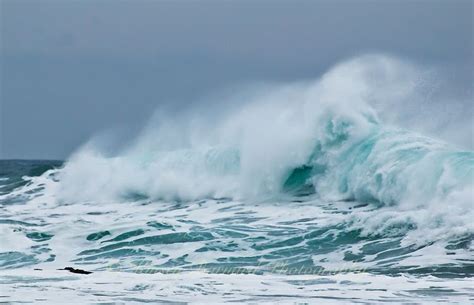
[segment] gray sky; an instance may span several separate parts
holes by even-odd
[[[64,158],[96,132],[110,128],[118,128],[129,133],[144,123],[158,105],[168,105],[179,109],[201,96],[231,84],[261,80],[281,81],[314,78],[339,60],[367,52],[386,52],[424,64],[446,66],[462,90],[472,87],[473,47],[473,1],[158,1],[44,1],[1,0],[1,135],[0,158]]]

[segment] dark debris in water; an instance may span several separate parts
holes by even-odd
[[[79,274],[83,274],[87,275],[93,273],[93,272],[80,269],[78,269],[71,267],[66,267],[62,269],[56,269],[59,270],[66,270],[72,273]]]

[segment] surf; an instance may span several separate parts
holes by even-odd
[[[412,126],[410,118],[424,116],[401,102],[417,103],[420,95],[412,80],[421,77],[418,68],[401,60],[381,55],[370,55],[340,63],[316,80],[285,84],[264,84],[250,86],[215,95],[203,106],[179,114],[160,109],[133,140],[123,143],[119,149],[103,149],[104,138],[93,139],[81,147],[64,163],[27,164],[7,163],[11,168],[1,182],[4,186],[0,195],[5,225],[22,227],[6,234],[9,249],[4,256],[5,268],[54,262],[57,268],[64,268],[73,262],[106,268],[110,260],[118,261],[114,268],[131,271],[141,259],[162,271],[171,268],[193,270],[200,266],[211,272],[217,267],[243,267],[265,272],[282,263],[300,268],[328,270],[344,262],[354,262],[372,272],[387,274],[400,272],[472,275],[474,154],[469,147],[447,141],[448,125],[441,134],[423,124]],[[469,138],[469,124],[460,129],[458,123],[453,131],[460,138]],[[25,240],[26,249],[16,248],[19,239]],[[73,249],[63,250],[62,243],[74,245]],[[72,229],[64,231],[64,223],[73,223]],[[22,217],[15,217],[18,207],[23,208]],[[38,250],[34,243],[49,245]]]
[[[225,197],[239,199],[277,196],[290,190],[297,191],[303,188],[318,194],[322,199],[373,201],[389,205],[410,201],[445,200],[450,194],[470,188],[473,182],[473,152],[442,140],[392,123],[385,112],[393,110],[394,99],[405,100],[418,96],[411,79],[420,77],[415,67],[394,58],[373,55],[354,59],[340,64],[315,81],[263,86],[247,89],[231,98],[227,96],[215,98],[210,112],[194,109],[171,117],[169,113],[159,112],[136,138],[119,151],[102,152],[92,140],[72,156],[60,173],[62,199],[116,199],[132,194],[153,198],[188,200],[192,199]]]

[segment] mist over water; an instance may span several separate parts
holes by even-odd
[[[368,55],[340,63],[316,80],[286,84],[269,84],[246,87],[231,93],[221,94],[178,114],[160,110],[137,137],[116,151],[101,151],[96,142],[90,142],[72,156],[62,174],[63,196],[83,196],[93,199],[97,196],[115,199],[130,191],[154,198],[170,198],[193,199],[204,197],[252,198],[277,194],[283,191],[284,183],[295,169],[316,164],[325,170],[324,176],[330,176],[345,164],[335,164],[341,156],[372,137],[377,144],[376,149],[384,145],[393,146],[395,150],[403,149],[403,144],[414,150],[425,150],[423,157],[443,151],[460,152],[471,150],[472,127],[472,104],[461,101],[444,100],[432,94],[434,85],[425,84],[434,78],[434,72],[395,58],[381,55]],[[77,179],[88,182],[84,178],[93,174],[96,179],[75,194]],[[398,156],[390,156],[390,151],[377,152],[377,162],[388,162]],[[443,111],[442,104],[453,107],[453,111]],[[381,202],[396,201],[392,199],[373,198]],[[456,122],[452,125],[452,115],[456,112]],[[324,192],[315,188],[322,197]]]
[[[268,282],[276,286],[286,281],[274,275],[274,266],[281,264],[303,270],[333,270],[347,262],[384,282],[394,275],[421,276],[420,287],[429,286],[431,277],[471,277],[474,273],[473,247],[474,231],[474,163],[472,118],[473,104],[451,96],[439,71],[385,55],[366,55],[339,63],[317,79],[284,84],[264,83],[232,88],[208,98],[179,113],[159,109],[137,137],[114,149],[103,149],[110,146],[103,137],[91,140],[79,149],[59,168],[45,167],[40,174],[28,174],[29,166],[11,165],[18,173],[7,173],[0,198],[8,226],[21,226],[21,230],[5,230],[8,242],[1,267],[6,269],[37,265],[47,268],[48,264],[60,266],[74,262],[96,271],[115,270],[131,273],[143,264],[160,271],[174,269],[184,272],[201,268],[216,277],[215,267],[246,268],[269,275]],[[11,222],[19,205],[26,203],[21,218]],[[469,297],[461,281],[456,288],[460,297]],[[374,299],[388,297],[396,301],[407,300],[396,296],[382,293]],[[182,291],[183,298],[196,288],[198,281]],[[25,247],[14,246],[17,237],[28,240]],[[228,299],[237,300],[247,293],[243,290]],[[218,277],[214,280],[230,285],[231,279]],[[35,242],[45,242],[41,251],[34,247]],[[71,230],[64,231],[65,224],[75,224]],[[312,291],[311,283],[301,293]],[[451,282],[442,282],[448,290]],[[72,246],[64,250],[65,241]]]

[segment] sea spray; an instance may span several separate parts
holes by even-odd
[[[385,56],[365,56],[341,63],[314,81],[253,87],[228,98],[223,97],[178,115],[160,110],[137,138],[115,151],[105,151],[94,141],[86,144],[64,162],[3,160],[0,164],[0,225],[3,233],[0,248],[0,281],[8,286],[8,294],[14,294],[19,285],[49,293],[49,299],[64,292],[65,284],[84,295],[109,293],[117,298],[117,285],[129,295],[142,297],[141,292],[162,293],[178,295],[192,301],[198,290],[207,297],[223,287],[240,297],[254,299],[247,291],[256,291],[261,297],[272,291],[314,297],[315,291],[332,298],[341,286],[350,287],[351,301],[357,297],[404,302],[408,296],[433,300],[448,294],[466,303],[472,296],[469,279],[474,275],[473,177],[474,157],[468,146],[450,142],[446,135],[455,133],[458,140],[471,132],[461,115],[453,130],[448,124],[438,139],[421,119],[426,113],[406,113],[418,108],[420,93],[416,83],[424,73],[411,64]],[[83,279],[63,273],[66,266],[94,272]],[[405,285],[387,291],[395,283]],[[249,287],[236,291],[237,284]]]

